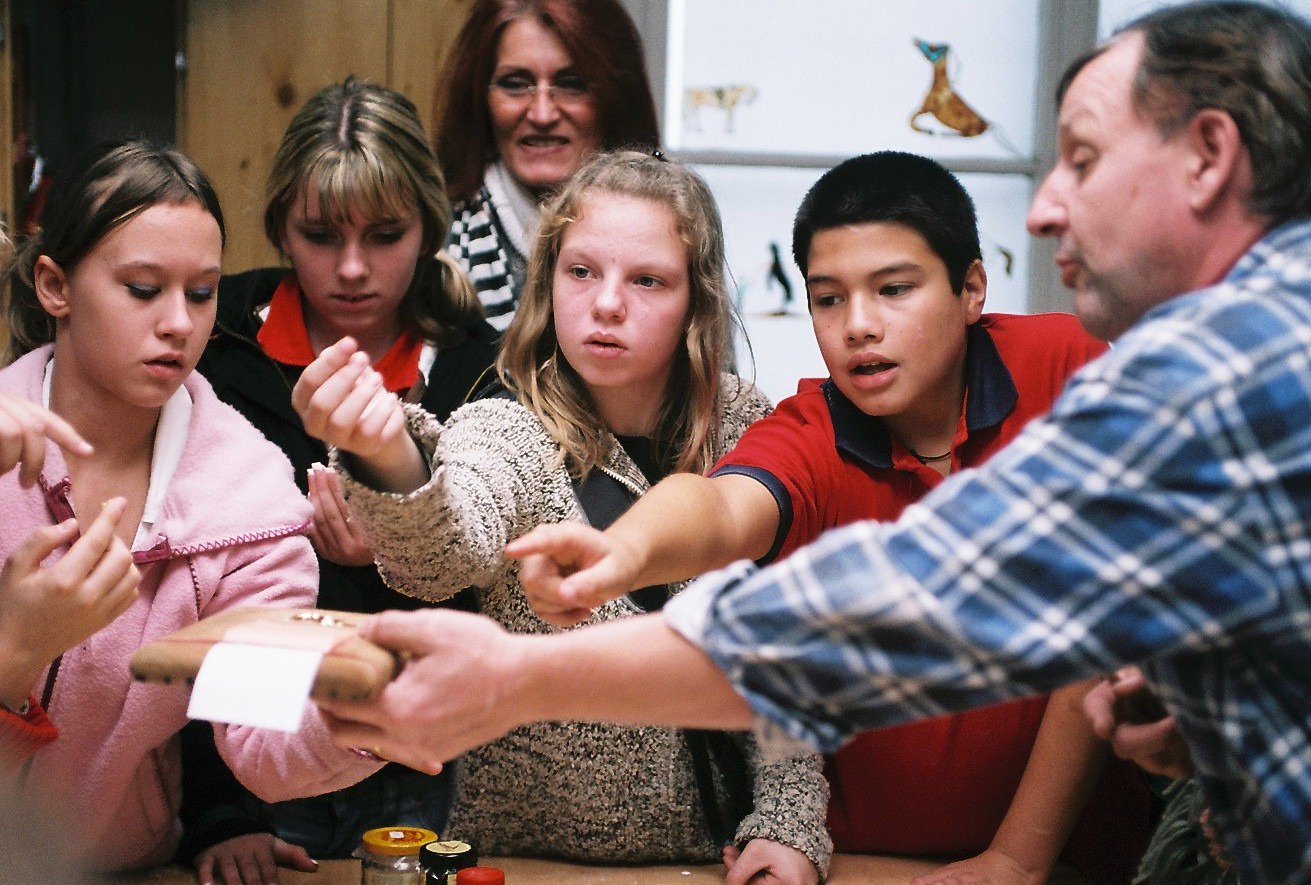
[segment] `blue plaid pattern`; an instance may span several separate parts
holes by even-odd
[[[1052,410],[983,467],[952,478],[893,524],[864,523],[835,531],[764,572],[741,563],[700,581],[665,608],[670,624],[708,652],[771,726],[829,750],[859,730],[1044,691],[1133,662],[1139,662],[1186,737],[1215,823],[1245,883],[1311,883],[1311,221],[1280,226],[1247,253],[1220,285],[1158,305],[1118,341],[1113,351],[1075,375]]]

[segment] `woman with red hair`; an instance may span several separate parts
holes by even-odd
[[[475,0],[449,59],[443,81],[446,91],[438,97],[436,149],[455,209],[447,250],[471,276],[489,321],[500,331],[507,327],[518,303],[541,203],[596,151],[624,147],[651,150],[660,144],[657,118],[637,28],[619,0]]]

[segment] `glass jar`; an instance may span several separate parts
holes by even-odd
[[[421,864],[424,868],[426,885],[455,885],[456,875],[460,869],[477,865],[477,854],[469,843],[455,840],[439,840],[425,844],[421,851]]]
[[[420,853],[422,846],[437,839],[438,835],[431,830],[413,827],[383,827],[370,830],[363,834],[360,847],[354,853],[361,861],[361,885],[424,885],[424,873],[420,863]]]

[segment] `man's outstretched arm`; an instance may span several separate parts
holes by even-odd
[[[553,635],[510,634],[486,617],[453,611],[424,610],[380,613],[362,628],[362,636],[408,656],[406,666],[375,700],[367,702],[320,701],[337,744],[369,749],[383,757],[427,771],[522,724],[542,720],[585,720],[743,730],[752,727],[751,709],[707,655],[668,626],[660,614],[647,615]]]

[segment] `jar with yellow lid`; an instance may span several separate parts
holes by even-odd
[[[438,839],[437,833],[423,828],[398,826],[372,829],[364,833],[360,846],[354,854],[361,860],[361,885],[424,885],[424,873],[420,861],[420,854],[423,846]]]

